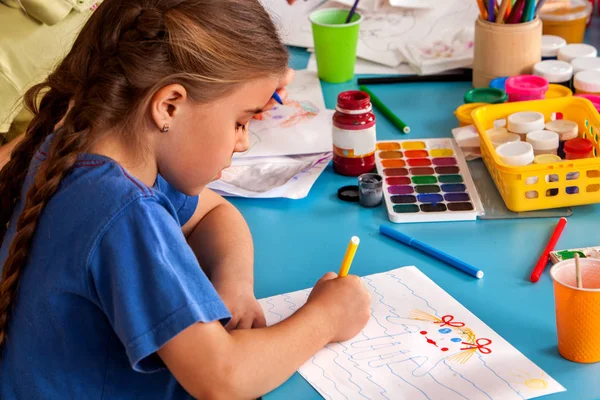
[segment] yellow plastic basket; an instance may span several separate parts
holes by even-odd
[[[574,97],[559,98],[535,101],[517,102],[483,106],[473,110],[472,116],[481,140],[481,152],[485,163],[507,207],[511,210],[517,212],[600,203],[600,148],[599,144],[600,124],[600,116],[590,101],[584,98]],[[563,119],[576,122],[579,127],[579,137],[587,138],[594,143],[593,158],[563,161],[549,164],[536,164],[520,167],[509,166],[501,161],[485,131],[494,127],[494,121],[505,118],[509,115],[521,111],[536,111],[544,114],[546,122],[553,120],[560,112]]]

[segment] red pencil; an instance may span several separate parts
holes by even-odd
[[[567,222],[566,218],[562,217],[559,221],[545,249],[537,263],[530,277],[531,282],[535,283],[539,280],[548,262],[549,256],[551,251],[553,251],[555,246],[561,235]]]

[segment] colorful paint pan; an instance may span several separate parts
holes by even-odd
[[[463,156],[454,140],[445,138],[404,141],[378,141],[375,156],[378,173],[384,177],[384,197],[390,221],[399,223],[474,220],[481,214],[482,206]]]

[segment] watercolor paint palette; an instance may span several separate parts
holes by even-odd
[[[383,178],[383,191],[389,219],[395,223],[458,221],[475,220],[482,212],[483,208],[465,160],[453,139],[434,139],[391,141],[378,141],[375,156],[377,171]]]

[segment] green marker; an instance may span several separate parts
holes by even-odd
[[[371,101],[374,106],[381,112],[403,133],[408,134],[410,131],[410,127],[405,123],[398,117],[386,106],[367,88],[362,85],[358,87],[362,91],[366,92],[371,97]]]

